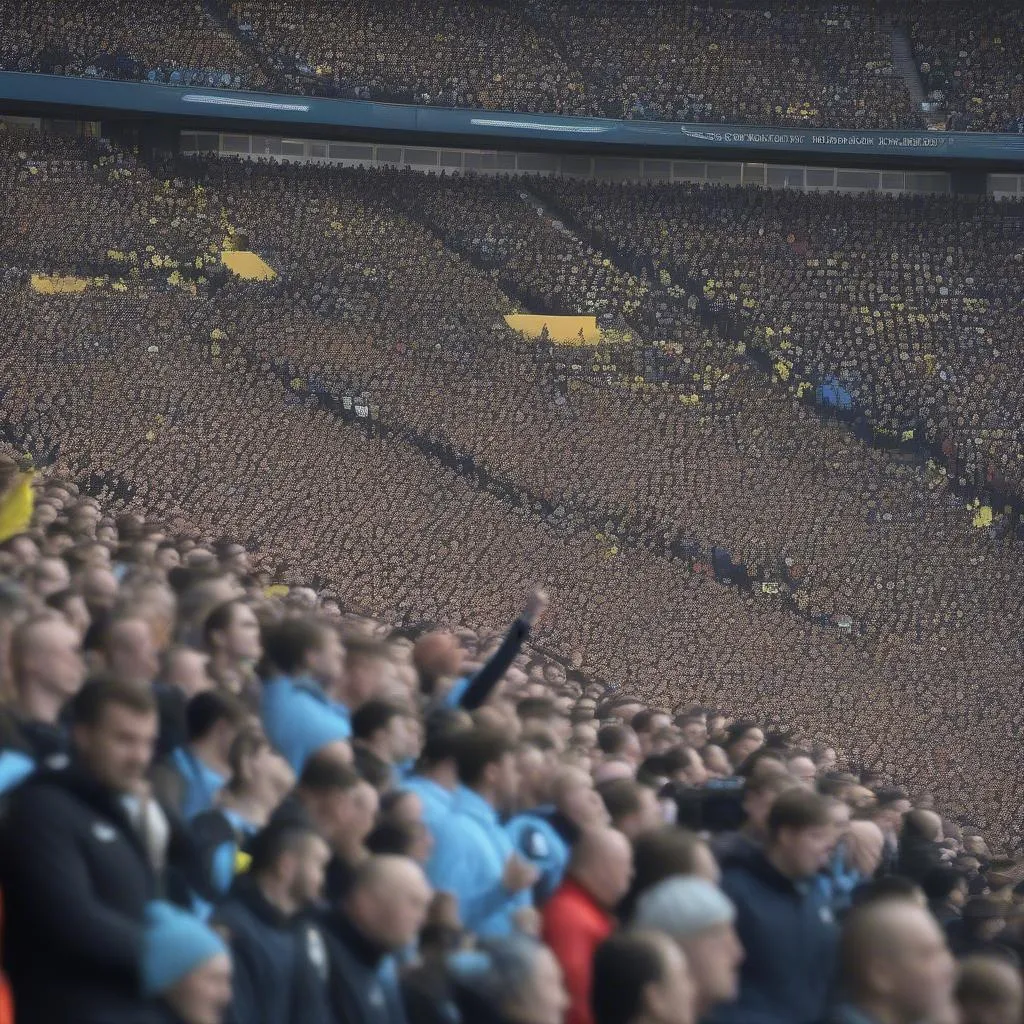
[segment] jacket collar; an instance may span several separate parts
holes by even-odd
[[[349,951],[359,962],[369,969],[376,971],[390,954],[391,950],[370,939],[356,927],[347,915],[342,912],[335,912],[330,915],[327,922],[330,931]]]
[[[236,898],[258,919],[265,924],[276,929],[286,929],[295,918],[284,913],[268,901],[253,878],[242,876],[234,883],[232,895]]]

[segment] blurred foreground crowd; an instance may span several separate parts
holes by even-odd
[[[0,6],[0,68],[196,86],[217,86],[447,106],[640,119],[886,130],[924,127],[892,56],[891,23],[906,28],[929,104],[947,115],[951,129],[1019,131],[1024,121],[1020,28],[1016,4],[1003,0],[966,4],[894,0],[879,9],[866,3],[677,4],[666,0],[640,5],[624,0],[587,0],[586,4],[413,0],[399,8],[365,0],[326,4],[300,0],[238,0],[186,5],[172,11],[154,0],[135,2],[127,19],[109,0],[86,0],[61,9],[37,0],[5,0]]]
[[[105,506],[59,469],[32,478],[7,456],[0,458],[0,837],[4,971],[0,1013],[20,1024],[294,1024],[297,1020],[334,1024],[748,1024],[1020,1024],[1024,1007],[1024,865],[877,773],[847,771],[831,746],[798,746],[780,732],[699,704],[664,710],[613,686],[593,683],[537,648],[533,633],[549,614],[547,593],[533,590],[507,630],[409,630],[345,610],[331,592],[275,582],[232,540]]]

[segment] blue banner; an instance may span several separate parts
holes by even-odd
[[[914,131],[854,131],[776,128],[622,120],[445,108],[164,85],[0,72],[0,109],[13,113],[36,113],[45,116],[102,119],[120,115],[170,118],[203,130],[218,131],[229,125],[255,131],[344,138],[348,132],[364,137],[397,137],[409,144],[457,143],[482,148],[570,148],[576,151],[665,155],[681,159],[828,159],[840,165],[847,159],[879,158],[909,164],[947,165],[961,163],[998,165],[1003,169],[1024,168],[1024,135]]]

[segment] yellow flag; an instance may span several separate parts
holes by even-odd
[[[32,487],[33,473],[22,473],[8,493],[0,497],[0,543],[26,530],[31,522],[34,503],[34,495]]]

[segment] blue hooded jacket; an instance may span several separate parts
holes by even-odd
[[[838,931],[828,897],[812,880],[796,882],[780,873],[759,849],[743,860],[734,862],[723,871],[722,888],[737,907],[736,931],[746,953],[741,969],[739,1000],[718,1008],[709,1019],[714,1024],[813,1024],[823,1018],[832,989]]]

